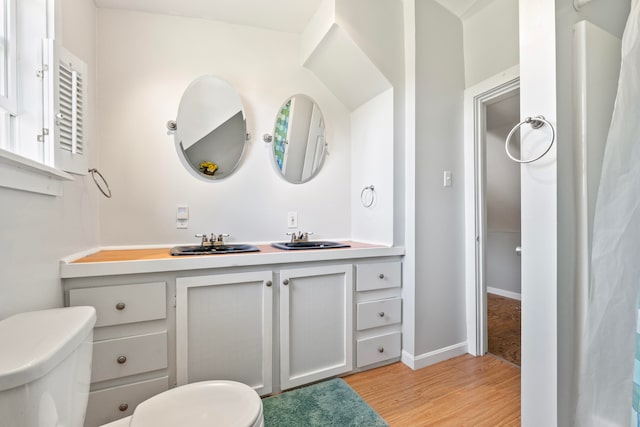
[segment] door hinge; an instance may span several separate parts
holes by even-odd
[[[37,70],[36,74],[37,78],[44,78],[45,73],[49,71],[49,69],[48,64],[43,64],[43,68],[41,70]]]
[[[37,141],[40,142],[45,142],[45,138],[49,135],[49,129],[47,128],[43,128],[42,130],[42,134],[38,135],[37,137]]]
[[[177,298],[175,294],[173,297],[173,307],[176,308],[177,306]]]

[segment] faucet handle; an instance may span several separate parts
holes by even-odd
[[[201,244],[203,245],[208,242],[207,235],[205,234],[197,234],[193,237],[200,238],[201,238]]]
[[[298,239],[302,241],[307,241],[309,237],[307,236],[315,234],[312,232],[300,232],[299,235]]]
[[[286,234],[287,236],[291,236],[291,241],[292,243],[296,241],[297,239],[296,232],[287,232]]]

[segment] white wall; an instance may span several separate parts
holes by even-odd
[[[520,97],[513,97],[487,107],[487,117],[488,126],[485,137],[486,171],[486,187],[487,229],[485,254],[486,258],[486,287],[505,291],[515,294],[521,294],[520,277],[521,273],[520,262],[521,258],[515,254],[515,248],[520,245],[520,165],[508,158],[504,149],[505,139],[515,123],[519,122],[519,109],[516,105]],[[490,127],[491,115],[504,113],[506,108],[510,108],[515,101],[515,109],[510,111],[512,123]],[[516,154],[518,145],[515,136],[511,149]],[[501,107],[498,113],[496,109],[502,103],[507,103],[505,107]]]
[[[287,212],[297,211],[300,230],[315,232],[316,238],[342,238],[350,236],[350,145],[349,112],[310,71],[303,69],[299,63],[297,35],[198,19],[102,9],[98,13],[98,29],[100,168],[110,182],[114,197],[101,203],[101,244],[106,245],[130,245],[194,242],[193,234],[205,232],[230,233],[233,241],[269,241],[285,239]],[[247,115],[248,131],[253,135],[237,172],[222,181],[210,183],[195,179],[183,168],[176,155],[173,138],[167,135],[165,122],[175,117],[182,92],[192,80],[203,74],[212,74],[229,82],[240,95]],[[290,184],[278,176],[270,158],[271,145],[261,141],[263,133],[272,133],[276,114],[283,101],[295,93],[307,94],[319,104],[326,121],[329,154],[321,172],[310,182],[300,185]],[[175,208],[182,204],[190,206],[190,227],[186,230],[175,230]]]
[[[452,346],[465,351],[466,332],[465,315],[464,261],[463,112],[464,73],[462,24],[460,20],[434,1],[415,2],[416,30],[416,76],[415,225],[416,232],[415,269],[415,357],[429,357],[431,352]],[[443,187],[443,170],[453,171],[453,187]]]
[[[358,108],[351,114],[352,158],[351,180],[352,184],[351,193],[352,212],[351,235],[354,240],[389,245],[393,245],[393,209],[389,208],[393,206],[394,163],[393,124],[393,89],[390,89]],[[370,207],[364,207],[361,198],[362,190],[369,185],[374,185],[374,198]],[[369,194],[364,194],[365,202],[368,202]]]
[[[405,133],[405,81],[404,18],[405,0],[377,0],[373,3],[369,0],[336,0],[336,20],[389,81],[393,87],[393,199],[393,244],[398,245],[405,245],[405,196],[405,148],[406,144]],[[353,158],[354,164],[358,160]]]
[[[19,312],[63,306],[63,292],[59,277],[59,260],[66,255],[90,248],[98,245],[98,214],[97,209],[98,191],[90,178],[77,176],[75,182],[64,183],[63,196],[54,197],[0,188],[0,222],[2,226],[0,232],[0,319]],[[95,34],[96,12],[93,2],[81,0],[65,0],[60,3],[57,12],[62,18],[61,24],[56,30],[56,36],[68,49],[88,63],[89,75],[92,79],[95,72]],[[96,164],[96,153],[95,128],[90,133],[90,164]],[[95,111],[95,93],[91,91],[89,101],[91,111]]]
[[[465,79],[466,87],[470,87],[490,77],[519,63],[518,32],[518,0],[494,0],[480,9],[472,9],[462,16],[464,31],[464,45]]]

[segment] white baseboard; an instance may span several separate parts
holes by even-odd
[[[423,368],[440,362],[448,359],[462,355],[467,353],[467,342],[463,342],[427,353],[416,356],[414,356],[403,350],[402,352],[401,361],[412,369],[414,370]]]
[[[521,302],[522,296],[521,298],[521,293],[517,293],[500,289],[498,288],[491,287],[487,287],[487,292],[493,294],[501,296],[512,299],[520,300]]]

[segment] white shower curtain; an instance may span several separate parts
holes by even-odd
[[[632,409],[633,402],[638,406],[638,397],[632,398],[633,389],[632,385],[638,323],[638,290],[640,286],[640,36],[640,0],[633,0],[622,43],[622,60],[618,91],[604,156],[603,165],[594,218],[590,290],[585,331],[579,351],[580,367],[575,425],[580,427],[627,426],[638,426],[637,415]]]

